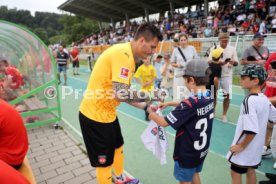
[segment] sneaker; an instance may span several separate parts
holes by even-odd
[[[222,122],[225,123],[227,122],[227,116],[226,115],[222,115]]]
[[[120,180],[116,179],[115,184],[138,184],[139,182],[139,180],[134,178],[130,178],[126,177],[125,181]]]
[[[266,146],[264,146],[262,156],[262,158],[271,158],[272,156],[271,148],[269,148]]]

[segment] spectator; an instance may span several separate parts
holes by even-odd
[[[79,70],[79,52],[77,46],[74,46],[72,51],[70,53],[70,57],[72,61],[73,73],[73,75],[79,75],[78,68]]]
[[[0,110],[1,108],[0,115],[0,159],[11,166],[16,169],[20,168],[28,150],[28,139],[26,129],[24,125],[23,121],[20,115],[17,110],[6,102],[0,99]]]
[[[231,164],[231,169],[232,183],[238,184],[242,183],[241,175],[246,173],[246,183],[257,183],[255,169],[257,169],[261,162],[261,157],[263,144],[265,139],[266,128],[268,120],[271,120],[272,122],[276,122],[276,109],[271,104],[267,98],[261,92],[261,85],[263,85],[265,81],[267,76],[265,71],[263,67],[258,65],[250,64],[245,66],[240,73],[241,77],[241,81],[240,82],[242,87],[249,90],[249,95],[245,99],[241,106],[240,115],[237,123],[235,135],[229,151],[227,155],[227,159]]]
[[[156,73],[155,88],[156,88],[160,89],[160,85],[162,80],[161,70],[160,72],[162,66],[164,63],[162,61],[163,56],[161,54],[157,54],[155,59],[154,62],[154,66]]]
[[[267,24],[266,26],[266,20],[263,20],[261,24],[260,23],[259,33],[262,34],[266,34],[267,32],[267,26],[266,28]]]
[[[248,47],[243,53],[242,59],[241,59],[240,63],[241,65],[252,64],[257,64],[264,65],[269,56],[269,49],[265,46],[263,46],[264,42],[264,37],[267,37],[259,33],[258,31],[254,36],[253,38],[253,42],[252,46]]]
[[[276,71],[275,63],[276,65],[276,53],[272,53],[270,57],[268,59],[265,64],[265,68],[268,73],[268,77],[265,84],[266,89],[265,90],[264,94],[269,98],[276,96]],[[271,156],[271,152],[270,143],[272,133],[273,125],[274,124],[268,123],[266,135],[266,137],[264,149],[262,156],[265,158],[269,157]],[[275,163],[273,167],[276,169],[276,165]]]
[[[56,54],[56,58],[58,66],[58,84],[61,84],[60,73],[63,72],[64,76],[64,85],[67,85],[67,74],[68,62],[69,56],[68,54],[64,52],[64,48],[61,44],[59,47],[59,49]]]
[[[228,33],[220,33],[219,37],[219,41],[220,43],[218,47],[224,49],[223,54],[223,56],[220,63],[222,64],[222,68],[221,77],[219,81],[219,85],[223,90],[223,94],[224,98],[223,103],[223,109],[222,120],[223,122],[227,122],[227,114],[230,103],[230,96],[232,84],[233,66],[237,66],[238,64],[238,60],[237,56],[236,49],[228,44],[229,40],[229,36]],[[208,60],[208,61],[212,61],[212,58],[210,54]]]
[[[271,22],[272,26],[272,31],[270,32],[275,33],[276,33],[276,13]]]
[[[154,82],[156,79],[156,72],[155,67],[150,63],[150,59],[149,57],[145,59],[143,59],[143,63],[138,69],[135,73],[134,77],[138,84],[140,84],[141,88],[142,91],[149,92],[147,93],[153,92],[154,86]]]
[[[1,160],[0,161],[0,178],[1,184],[30,184],[30,182],[20,173],[6,163]]]
[[[209,16],[207,18],[207,25],[208,27],[212,27],[213,25],[213,17],[211,13],[209,13]]]
[[[183,96],[180,95],[184,95],[184,98],[185,98],[188,97],[189,92],[187,90],[185,86],[183,86],[184,82],[182,78],[176,78],[176,74],[177,75],[180,73],[178,72],[182,72],[186,65],[188,61],[198,57],[198,56],[194,47],[189,45],[188,44],[188,36],[185,34],[179,34],[179,46],[181,47],[174,48],[171,58],[171,64],[174,68],[174,76],[175,74],[174,81],[173,90],[174,96],[173,94],[174,101],[178,101],[182,99],[183,99]]]
[[[224,61],[220,61],[221,58],[222,60],[223,54],[224,49],[220,47],[213,50],[212,51],[210,55],[211,55],[212,60],[207,62],[209,64],[211,71],[211,73],[209,77],[209,83],[206,88],[210,90],[212,94],[213,97],[214,95],[214,112],[215,110],[216,104],[216,100],[217,92],[219,84],[219,79],[221,76],[221,69],[222,71],[221,65],[224,64]]]
[[[163,66],[161,68],[161,73],[162,77],[161,88],[167,90],[167,93],[168,91],[170,97],[173,97],[173,86],[174,72],[173,67],[171,65],[170,61],[170,57],[167,53],[165,56],[164,54],[164,61],[165,61]]]

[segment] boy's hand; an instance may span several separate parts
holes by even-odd
[[[235,145],[234,145],[230,147],[230,151],[235,155],[242,151],[244,149],[242,145],[238,144],[237,144]]]
[[[168,105],[165,101],[164,103],[160,103],[158,104],[158,108],[163,109],[167,107]]]

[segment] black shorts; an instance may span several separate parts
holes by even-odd
[[[247,167],[243,167],[232,164],[231,165],[231,170],[237,173],[242,174],[243,174],[247,173],[248,169],[248,168],[257,169],[258,168],[258,164],[257,166]]]
[[[73,61],[72,63],[74,69],[75,67],[79,68],[79,61]]]
[[[85,116],[80,112],[79,114],[79,118],[81,129],[89,158],[90,162],[93,167],[104,167],[111,166],[113,163],[115,149],[121,147],[124,143],[118,119],[111,123],[103,123],[95,121],[90,119]]]

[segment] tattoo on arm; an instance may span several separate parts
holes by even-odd
[[[112,82],[113,88],[113,89],[115,92],[115,98],[121,102],[128,102],[126,103],[133,102],[143,102],[148,101],[150,100],[149,95],[145,92],[133,90],[131,90],[129,85],[122,83],[116,82]],[[139,92],[139,96],[138,94]]]

